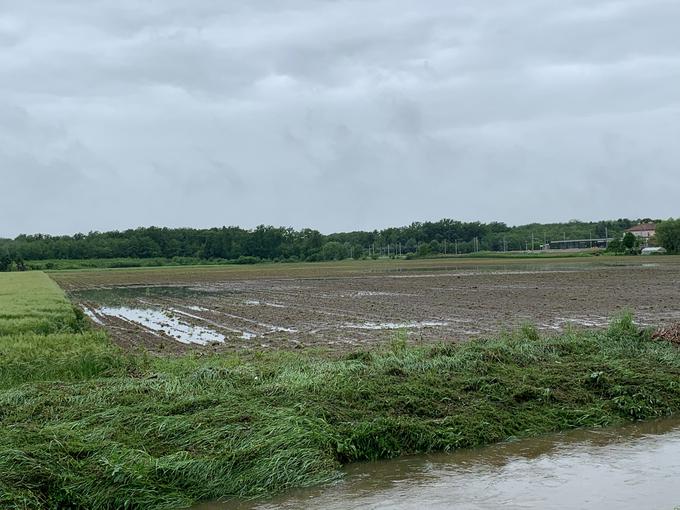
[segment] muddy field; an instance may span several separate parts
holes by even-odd
[[[567,327],[601,327],[622,310],[632,310],[639,324],[664,325],[680,320],[680,257],[541,260],[391,261],[313,264],[176,268],[56,272],[51,275],[94,321],[109,329],[116,341],[126,347],[141,346],[171,352],[189,349],[296,348],[315,346],[350,349],[393,339],[397,334],[406,335],[413,341],[455,341],[511,329],[527,321],[546,331],[559,331]]]

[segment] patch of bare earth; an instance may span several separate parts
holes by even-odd
[[[244,349],[318,347],[342,350],[362,348],[393,339],[399,331],[415,342],[458,341],[473,337],[492,335],[528,322],[547,332],[558,332],[570,327],[604,327],[612,317],[624,311],[632,311],[639,325],[669,327],[680,320],[680,263],[669,257],[670,262],[645,266],[641,264],[612,265],[601,263],[508,264],[496,267],[488,264],[451,266],[444,262],[438,267],[417,267],[401,262],[377,269],[359,264],[338,271],[309,264],[309,270],[299,267],[289,270],[285,264],[258,272],[256,268],[240,271],[158,269],[151,271],[63,273],[52,276],[69,290],[73,299],[93,310],[105,304],[94,302],[79,291],[96,288],[139,290],[138,295],[133,292],[127,307],[163,310],[184,323],[210,329],[224,336],[224,342],[203,346],[185,345],[158,331],[152,332],[140,325],[98,314],[99,319],[119,343],[127,348],[142,345],[148,348],[172,352],[194,349]],[[174,288],[183,292],[165,291]]]

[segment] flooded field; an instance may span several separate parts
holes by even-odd
[[[213,503],[199,506],[197,510],[379,509],[412,510],[429,509],[494,510],[499,508],[525,510],[562,509],[672,510],[680,505],[680,417],[661,421],[641,423],[617,429],[583,430],[537,438],[499,444],[489,447],[452,453],[407,457],[396,460],[352,465],[346,469],[346,477],[334,485],[298,491],[281,498],[260,502]]]
[[[398,330],[415,341],[452,341],[487,335],[528,322],[545,331],[559,331],[569,327],[604,327],[611,317],[624,310],[633,311],[639,324],[656,326],[680,320],[680,259],[673,257],[653,258],[617,258],[520,261],[466,261],[453,263],[449,260],[422,261],[350,262],[334,264],[287,264],[238,267],[154,268],[155,269],[61,272],[52,275],[94,321],[107,327],[121,344],[128,346],[141,342],[160,349],[178,349],[190,345],[207,345],[240,348],[323,346],[346,349],[392,339]]]

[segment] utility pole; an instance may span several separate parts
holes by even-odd
[[[445,256],[447,253],[447,249],[446,240],[445,238],[443,243],[444,245],[444,252]]]
[[[531,250],[533,253],[534,249],[534,234],[532,231],[531,240]]]

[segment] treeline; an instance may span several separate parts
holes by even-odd
[[[21,235],[13,239],[0,240],[0,256],[13,261],[72,260],[145,258],[219,260],[247,263],[263,260],[274,261],[313,261],[415,254],[463,254],[478,251],[509,251],[531,249],[538,250],[546,241],[566,239],[584,239],[620,236],[625,229],[649,219],[637,220],[622,219],[610,221],[590,222],[571,221],[567,223],[537,224],[509,227],[504,223],[465,222],[444,219],[436,222],[419,222],[406,226],[379,230],[338,233],[327,235],[311,229],[300,230],[262,225],[250,230],[237,227],[228,227],[205,229],[148,227],[121,231],[80,233],[70,236],[55,236],[43,234]]]

